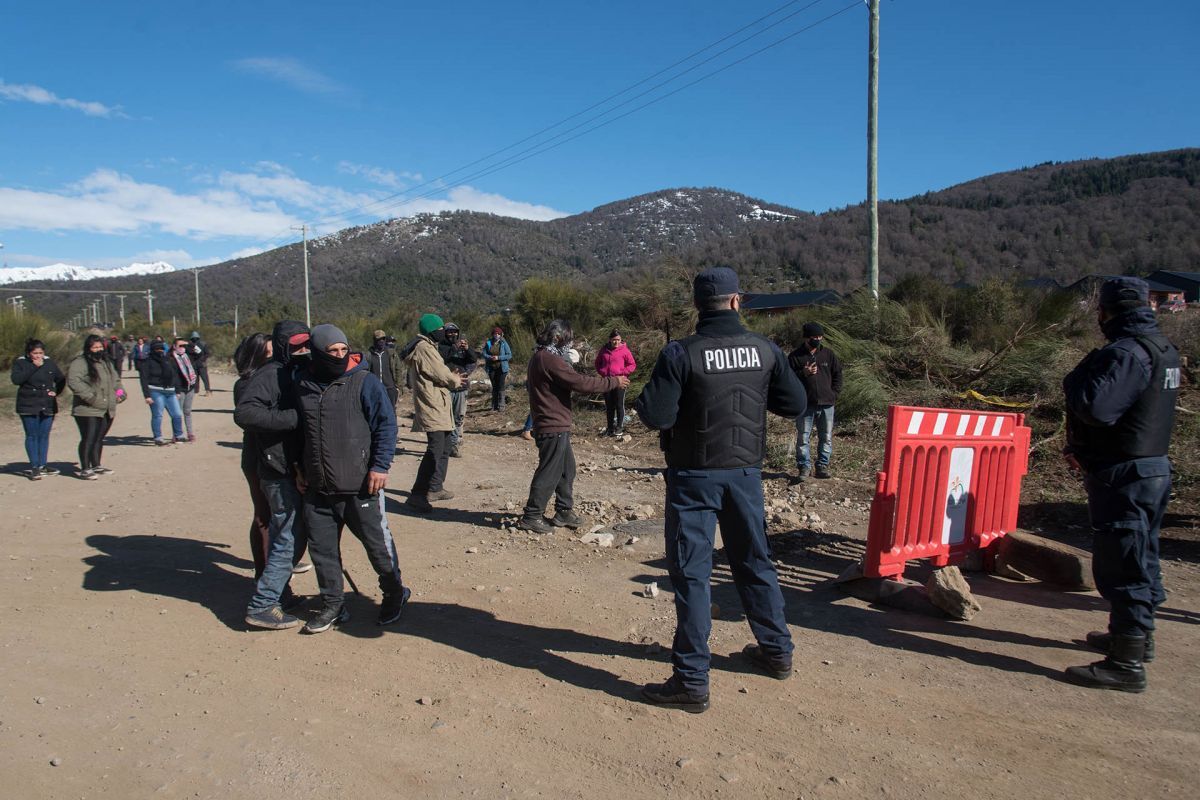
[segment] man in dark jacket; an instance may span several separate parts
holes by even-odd
[[[673,675],[666,683],[645,685],[642,696],[653,703],[698,714],[708,708],[711,622],[710,589],[715,529],[719,521],[731,572],[757,644],[749,645],[742,652],[756,667],[781,680],[791,675],[793,643],[785,620],[783,598],[765,534],[761,466],[765,455],[768,411],[788,418],[801,414],[808,404],[804,387],[792,372],[778,347],[765,337],[747,331],[739,321],[740,293],[736,272],[726,266],[703,271],[694,281],[694,302],[699,313],[695,335],[669,343],[658,357],[651,378],[636,403],[640,420],[659,432],[667,463],[665,539],[668,568],[675,594],[677,626],[672,648]]]
[[[579,528],[583,520],[573,511],[574,503],[573,487],[576,475],[576,464],[570,437],[572,424],[571,397],[573,392],[604,392],[628,387],[628,376],[585,376],[575,372],[568,359],[574,333],[568,321],[559,319],[548,324],[538,336],[538,347],[530,361],[527,371],[527,383],[535,442],[540,460],[532,478],[528,498],[518,528],[537,533],[551,533],[555,527]],[[552,494],[555,499],[555,516],[548,522],[543,515]]]
[[[312,328],[312,362],[298,377],[296,388],[304,440],[301,465],[305,493],[304,512],[309,538],[309,552],[315,567],[324,609],[305,626],[306,633],[320,633],[348,619],[343,596],[343,579],[339,545],[342,528],[347,526],[363,545],[377,575],[383,596],[377,623],[382,626],[399,620],[411,592],[403,586],[394,542],[386,520],[384,490],[393,458],[397,433],[394,408],[381,381],[368,370],[361,353],[350,353],[346,335],[334,325],[323,324]]]
[[[247,433],[245,446],[253,451],[259,483],[270,507],[269,534],[265,566],[247,608],[246,623],[271,630],[299,626],[299,619],[283,611],[282,606],[288,604],[288,585],[294,565],[306,548],[307,536],[301,516],[302,502],[295,480],[295,471],[300,459],[299,417],[294,390],[294,376],[298,363],[309,357],[310,333],[305,323],[287,320],[276,323],[272,335],[272,360],[236,384],[234,422]]]
[[[112,363],[117,374],[121,375],[126,355],[126,349],[118,337],[112,336],[107,345],[106,352],[109,359]]]
[[[1171,487],[1171,467],[1167,456],[1181,376],[1179,351],[1161,332],[1148,300],[1149,286],[1137,277],[1107,279],[1099,293],[1099,325],[1109,344],[1090,353],[1063,381],[1067,414],[1067,444],[1063,452],[1069,464],[1083,474],[1093,534],[1093,572],[1098,591],[1110,604],[1108,631],[1088,633],[1087,644],[1107,654],[1103,661],[1067,669],[1067,679],[1086,687],[1142,692],[1147,686],[1144,663],[1154,658],[1155,609],[1165,600],[1159,560],[1159,534]]]
[[[193,331],[191,335],[188,355],[199,378],[203,384],[206,396],[210,396],[211,392],[207,364],[211,351],[208,345],[202,341],[199,331]]]
[[[843,384],[842,367],[835,354],[823,346],[824,330],[820,323],[810,322],[803,326],[804,341],[788,357],[788,365],[804,385],[809,404],[803,414],[796,419],[797,433],[796,449],[797,477],[789,482],[796,484],[804,481],[811,472],[810,438],[815,427],[818,435],[818,453],[814,476],[823,479],[831,477],[829,469],[832,446],[832,434],[834,423],[834,406]]]
[[[399,391],[396,377],[399,373],[395,348],[390,346],[386,332],[382,330],[374,330],[372,346],[365,355],[371,373],[381,380],[394,408],[398,399]]]
[[[471,350],[467,341],[461,337],[461,331],[455,323],[446,323],[442,330],[442,340],[437,343],[438,350],[447,366],[460,375],[469,377],[480,357],[478,353]],[[460,458],[459,447],[463,437],[463,428],[466,414],[469,388],[469,384],[450,391],[451,410],[455,429],[451,432],[449,457]]]

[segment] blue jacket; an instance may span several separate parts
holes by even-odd
[[[484,344],[481,350],[483,357],[484,365],[489,369],[495,369],[498,365],[502,372],[506,373],[509,372],[510,367],[509,363],[512,358],[512,352],[510,347],[506,340],[502,338],[498,344],[493,340],[490,337]],[[499,361],[492,361],[490,357],[494,355],[499,356]]]

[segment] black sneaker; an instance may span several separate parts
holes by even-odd
[[[112,474],[114,471],[110,468],[98,465],[93,468],[93,472],[101,475]]]
[[[411,590],[407,587],[403,587],[399,596],[394,594],[384,595],[377,620],[377,625],[384,626],[395,622],[401,618],[404,609],[411,595]]]
[[[420,495],[411,495],[404,504],[407,509],[415,513],[426,514],[433,511],[433,507],[426,496]]]
[[[42,473],[39,467],[34,469],[24,470],[20,473],[32,481],[37,481],[42,479]]]
[[[556,527],[565,527],[571,529],[577,529],[582,525],[583,521],[581,517],[571,510],[558,510],[549,523]]]
[[[428,501],[453,499],[456,496],[451,492],[443,489],[438,491],[429,493],[426,498]]]
[[[76,477],[85,480],[93,481],[98,479],[98,475],[91,469],[81,469],[76,472]]]
[[[828,479],[832,477],[827,465],[818,465],[815,470],[814,474],[817,479]]]
[[[757,667],[778,680],[785,680],[792,675],[792,662],[790,657],[778,657],[774,658],[767,656],[758,644],[750,644],[743,649],[742,654]]]
[[[709,707],[709,693],[697,694],[688,691],[673,677],[664,683],[658,684],[648,684],[642,687],[641,694],[646,700],[661,707],[681,710],[696,714],[706,711]]]
[[[554,527],[543,517],[539,515],[535,517],[527,517],[523,516],[517,523],[517,527],[522,530],[540,534],[548,534],[553,533]]]
[[[454,447],[450,449],[448,456],[452,458],[462,458],[458,447]]]
[[[160,438],[154,440],[154,444],[157,446],[167,446],[173,443]]]
[[[350,614],[347,608],[342,606],[333,608],[328,607],[324,608],[304,626],[303,632],[307,634],[315,634],[324,632],[336,625],[340,625],[350,620]]]
[[[246,615],[245,622],[249,625],[260,628],[278,630],[293,628],[301,624],[301,620],[294,616],[284,613],[279,606],[273,606],[266,610]]]
[[[45,465],[40,468],[40,471],[43,476],[55,476],[61,474],[59,470],[46,465]]]

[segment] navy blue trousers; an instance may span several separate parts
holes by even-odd
[[[784,604],[774,563],[770,559],[765,530],[761,470],[756,468],[710,470],[668,469],[665,538],[668,568],[675,592],[677,627],[673,643],[673,664],[675,675],[690,692],[707,693],[710,656],[708,641],[711,630],[711,576],[716,523],[720,522],[722,537],[734,581],[752,631],[763,652],[772,658],[789,656],[794,648],[784,615]]]
[[[1159,557],[1159,534],[1170,491],[1170,466],[1166,456],[1129,460],[1088,472],[1085,477],[1089,514],[1093,531],[1093,574],[1099,592],[1111,605],[1109,631],[1115,634],[1136,633],[1154,630],[1154,611],[1165,599]]]

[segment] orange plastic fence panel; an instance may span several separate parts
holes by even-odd
[[[869,577],[900,576],[908,560],[929,559],[941,567],[976,549],[983,549],[1015,527],[1022,479],[1027,470],[1030,433],[1021,414],[896,406],[889,407],[883,471],[877,474],[876,493],[872,505],[863,574]]]

